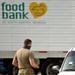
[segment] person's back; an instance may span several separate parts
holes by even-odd
[[[30,51],[27,49],[23,48],[19,50],[18,49],[16,56],[17,54],[18,65],[19,70],[20,69],[31,68],[30,61],[29,63]],[[34,58],[33,56],[32,58]]]

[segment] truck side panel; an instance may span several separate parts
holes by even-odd
[[[13,1],[7,0],[0,0],[0,6],[1,4],[0,11],[0,51],[5,53],[5,55],[1,56],[0,54],[0,57],[8,57],[8,51],[9,52],[12,53],[14,50],[14,52],[20,48],[24,47],[23,46],[23,43],[24,39],[28,38],[32,39],[33,43],[32,49],[30,50],[35,51],[47,51],[51,53],[52,51],[56,52],[54,51],[62,53],[61,51],[66,51],[75,45],[75,25],[74,27],[75,21],[75,1],[73,0],[36,0],[36,4],[37,3],[39,4],[38,7],[42,1],[43,2],[46,4],[47,8],[47,12],[45,12],[45,14],[40,17],[39,17],[35,19],[31,12],[30,13],[29,7],[32,2],[35,2],[35,0],[21,0],[17,1],[19,0],[14,1],[14,0]],[[10,19],[10,15],[11,16],[17,12],[22,12],[20,13],[24,12],[29,14],[25,15],[28,17],[26,18],[25,16],[25,19]],[[22,5],[24,2],[24,11],[20,11],[19,8],[19,5]],[[54,55],[47,54],[47,57],[51,56],[51,57]],[[7,18],[5,19],[3,19],[3,14],[2,14],[4,11],[4,18]],[[9,54],[10,55],[9,57],[13,57],[13,55],[11,54]],[[58,56],[59,55],[58,53],[54,56]],[[17,7],[16,9],[11,7]],[[62,57],[62,54],[60,54],[61,56],[59,57]],[[7,17],[6,17],[6,13],[7,13]],[[23,10],[21,7],[20,9]],[[33,5],[34,7],[36,6],[34,5]],[[23,16],[22,14],[21,18]],[[45,8],[44,11],[46,10]],[[17,10],[15,11],[12,10]],[[40,8],[39,10],[41,10]],[[11,15],[10,13],[11,11]],[[13,17],[15,18],[15,16]],[[15,5],[17,6],[14,6]],[[13,11],[13,14],[12,13]],[[18,16],[19,18],[19,15]]]

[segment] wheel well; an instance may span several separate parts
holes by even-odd
[[[61,67],[61,63],[62,64],[64,58],[49,58],[45,59],[40,59],[40,69],[45,62],[50,60],[50,61],[55,63],[59,63]]]
[[[0,73],[5,74],[8,72],[8,68],[10,63],[12,63],[12,57],[11,59],[1,58],[0,59]]]
[[[47,75],[52,74],[53,75],[52,66],[57,65],[59,65],[59,68],[61,66],[63,59],[64,58],[50,58],[46,59],[42,61],[42,59],[40,60],[41,62],[40,66],[41,64],[41,71],[42,75]],[[50,65],[50,66],[49,67],[49,65]],[[49,69],[50,69],[50,70],[49,71]]]

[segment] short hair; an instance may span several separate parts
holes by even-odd
[[[25,39],[24,44],[25,45],[31,44],[33,42],[29,39]]]

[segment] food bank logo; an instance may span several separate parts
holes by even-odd
[[[35,3],[37,2],[32,2],[29,7],[30,11],[34,17],[34,18],[38,18],[42,16],[46,13],[47,9],[47,8],[46,4],[42,2],[39,4]]]
[[[27,16],[29,12],[25,12],[25,3],[24,2],[21,4],[11,4],[13,5],[9,4],[6,4],[6,2],[4,2],[1,4],[2,8],[2,19],[28,19],[28,16]]]
[[[23,2],[20,4],[8,4],[5,2],[4,2],[1,4],[2,8],[2,19],[29,19],[29,15],[28,17],[29,12],[26,12],[25,9],[25,3]],[[32,2],[29,7],[29,9],[34,18],[38,18],[42,16],[46,13],[47,9],[47,7],[45,3],[43,3],[37,4],[36,2]]]

